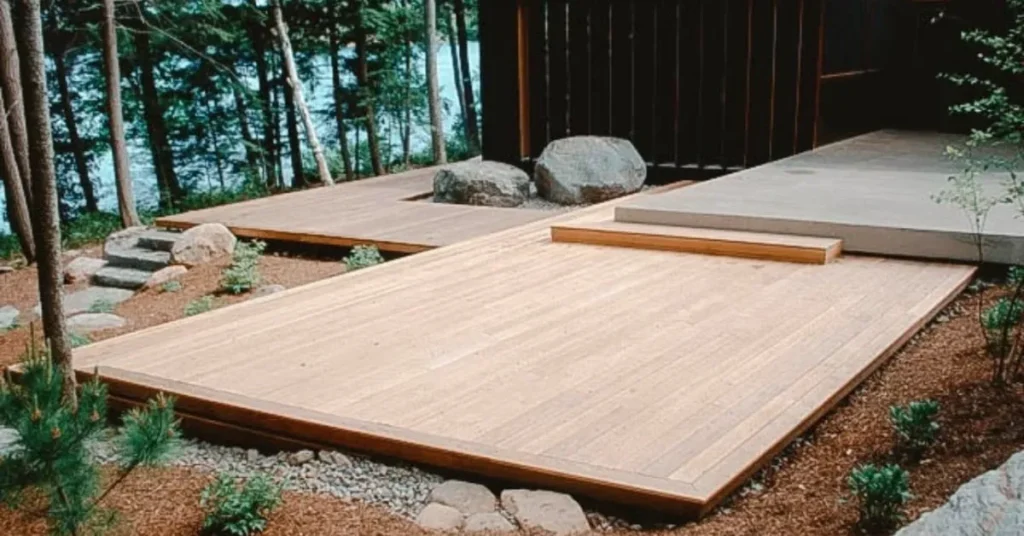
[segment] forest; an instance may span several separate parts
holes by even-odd
[[[319,184],[327,173],[332,181],[355,180],[448,159],[462,159],[479,153],[475,0],[55,0],[41,4],[45,75],[52,132],[58,208],[65,246],[99,237],[122,226],[145,221],[157,215],[211,206]],[[17,2],[0,1],[0,81],[6,122],[0,126],[0,174],[4,179],[3,216],[0,225],[0,259],[22,253],[31,262],[31,186],[18,60]],[[444,98],[429,90],[428,61],[436,74],[438,60],[445,61]],[[430,142],[439,133],[442,148]]]

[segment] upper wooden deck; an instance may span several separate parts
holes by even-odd
[[[235,426],[240,438],[261,432],[317,444],[339,445],[444,467],[692,515],[704,514],[857,385],[967,283],[974,269],[957,265],[847,256],[823,266],[551,242],[551,224],[611,220],[612,203],[501,232],[77,349],[75,366],[85,374],[97,367],[116,397],[137,400],[161,389],[179,396],[181,410],[203,422]],[[312,204],[316,195],[336,193],[322,190],[298,195]]]
[[[348,247],[360,244],[376,244],[381,250],[405,253],[415,253],[507,229],[552,216],[550,211],[454,205],[421,201],[432,194],[432,180],[438,168],[432,167],[375,178],[337,184],[329,188],[317,188],[164,217],[155,221],[158,226],[182,229],[205,223],[223,223],[239,237]]]

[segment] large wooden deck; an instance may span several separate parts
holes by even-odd
[[[552,223],[610,221],[613,207],[604,205],[538,222],[77,349],[76,366],[84,374],[96,367],[119,399],[138,400],[160,389],[180,396],[180,409],[205,427],[235,427],[236,439],[285,438],[301,443],[339,445],[428,464],[695,516],[707,512],[874,370],[968,282],[974,268],[959,265],[849,256],[823,266],[551,242]]]
[[[437,169],[432,167],[375,178],[337,184],[329,188],[317,188],[164,217],[155,221],[158,226],[182,229],[205,223],[223,223],[238,237],[347,247],[362,244],[374,244],[384,251],[415,253],[485,235],[549,217],[550,211],[443,204],[421,201],[432,194],[432,182]]]

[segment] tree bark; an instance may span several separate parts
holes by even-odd
[[[273,187],[277,181],[276,172],[279,161],[275,156],[274,115],[271,108],[272,94],[269,71],[267,63],[267,52],[264,37],[267,31],[263,24],[256,27],[250,24],[249,35],[253,45],[257,75],[263,126],[263,138],[262,157],[265,168],[265,179],[268,187]],[[259,10],[255,0],[251,0],[250,4],[254,10]]]
[[[102,26],[103,48],[106,88],[106,101],[109,124],[109,131],[111,150],[114,162],[115,180],[119,210],[122,226],[127,227],[142,225],[136,207],[127,149],[120,84],[121,80],[117,41],[114,0],[103,0],[103,21]]]
[[[31,213],[20,176],[20,172],[17,165],[17,160],[11,140],[7,121],[0,120],[0,171],[2,175],[6,197],[7,210],[10,223],[19,241],[23,255],[29,263],[33,263],[35,259],[35,247]],[[0,94],[0,114],[6,115],[6,106]]]
[[[73,159],[83,195],[86,212],[97,212],[99,209],[93,185],[89,176],[88,163],[85,152],[85,148],[78,131],[76,119],[71,100],[71,95],[67,79],[68,75],[66,63],[66,50],[56,50],[53,55],[54,65],[54,73],[57,81],[60,98],[60,106],[71,146]]]
[[[173,155],[155,81],[154,67],[150,53],[150,44],[148,30],[138,29],[135,34],[135,42],[139,63],[143,111],[160,192],[161,205],[167,208],[176,206],[184,197],[184,193],[176,174]]]
[[[287,75],[287,81],[292,91],[294,103],[302,119],[308,143],[313,154],[317,167],[320,180],[324,185],[332,185],[333,181],[313,122],[303,94],[301,82],[298,76],[290,42],[287,33],[287,28],[284,23],[279,0],[273,0],[272,7],[274,21]]]
[[[348,145],[347,132],[344,121],[343,106],[343,93],[340,73],[339,46],[336,27],[332,23],[329,29],[330,49],[329,53],[331,62],[334,105],[334,112],[340,149],[346,180],[350,181],[355,178],[352,166],[350,150]]]
[[[40,0],[15,0],[16,32],[18,47],[22,57],[20,66],[28,140],[29,157],[33,176],[35,211],[35,236],[37,244],[39,289],[44,331],[48,339],[54,364],[63,372],[63,395],[73,407],[78,407],[70,341],[67,336],[63,305],[61,239],[48,95],[45,76],[45,66],[40,7]]]
[[[292,180],[292,187],[297,188],[304,186],[304,174],[296,115],[296,110],[293,93],[289,89],[289,85],[287,81],[287,76],[285,72],[286,68],[282,57],[281,68],[280,85],[284,100],[284,108],[291,166],[293,175]]]
[[[369,152],[373,174],[377,176],[385,174],[381,159],[374,108],[372,101],[373,93],[369,83],[368,68],[368,58],[366,29],[362,27],[361,22],[356,36],[357,72],[357,79],[362,93],[364,118]]]
[[[232,90],[237,117],[245,150],[247,164],[252,171],[258,175],[261,166],[259,146],[251,131],[247,114],[245,100],[237,86],[232,85]]]
[[[464,134],[467,142],[469,138],[465,97],[462,91],[462,79],[458,53],[457,37],[454,24],[454,10],[449,10],[448,16],[444,18],[449,50],[453,68],[453,78],[455,91],[458,97],[460,113],[463,123]]]
[[[33,203],[33,191],[31,183],[31,174],[21,81],[20,64],[12,18],[11,7],[7,0],[0,0],[0,83],[7,110],[8,125],[24,193],[31,210]]]
[[[428,100],[430,116],[432,148],[435,164],[443,164],[447,162],[444,133],[441,112],[436,56],[438,45],[436,26],[436,0],[424,0],[426,33],[426,61],[428,88]]]
[[[480,141],[470,65],[468,49],[468,36],[464,0],[453,0],[453,9],[456,20],[460,61],[460,69],[463,87],[462,91],[466,113],[465,119],[468,145],[472,154],[480,154]]]

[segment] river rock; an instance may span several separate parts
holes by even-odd
[[[522,528],[544,530],[559,535],[567,535],[583,533],[590,530],[589,522],[580,505],[569,495],[549,491],[539,490],[512,489],[501,492],[501,506],[512,515]]]
[[[179,265],[172,265],[154,272],[145,283],[144,288],[149,289],[157,287],[165,283],[179,278],[189,272],[187,267]]]
[[[463,514],[454,508],[436,503],[430,503],[416,516],[416,522],[420,527],[431,530],[457,530],[462,527],[464,520]]]
[[[515,207],[523,204],[529,198],[530,186],[529,176],[519,168],[503,163],[488,161],[479,162],[463,162],[447,166],[437,172],[433,184],[435,202],[500,207]]]
[[[224,225],[215,223],[207,223],[192,228],[184,232],[174,245],[171,251],[171,263],[191,267],[205,264],[223,256],[232,254],[237,243],[237,239]]]
[[[577,136],[553,141],[544,150],[535,167],[535,179],[540,196],[550,201],[564,205],[576,205],[597,203],[639,191],[643,187],[646,177],[646,164],[630,141],[618,138],[591,136]]]
[[[487,513],[496,511],[497,505],[497,498],[488,488],[482,485],[458,480],[448,480],[439,485],[432,490],[430,496],[431,501],[454,508],[465,514]]]

